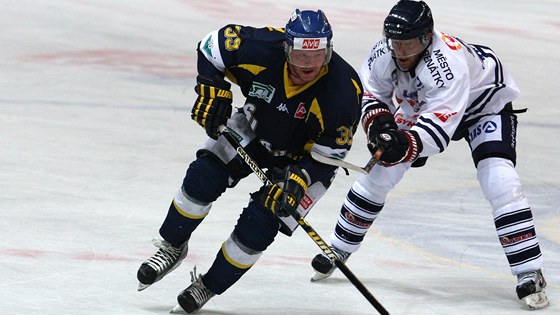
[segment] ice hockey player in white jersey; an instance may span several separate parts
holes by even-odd
[[[384,38],[374,45],[359,73],[365,91],[362,103],[362,125],[368,137],[368,148],[373,154],[383,148],[379,164],[367,175],[359,175],[346,197],[331,239],[332,249],[342,261],[346,261],[352,252],[357,251],[366,233],[383,208],[388,193],[411,167],[422,167],[429,156],[442,153],[451,141],[465,139],[469,146],[483,194],[492,207],[495,227],[513,275],[517,276],[516,294],[531,309],[545,308],[549,303],[544,291],[546,283],[541,271],[543,259],[535,230],[531,208],[523,192],[519,177],[515,169],[517,118],[516,114],[524,110],[513,110],[512,101],[518,96],[518,89],[513,79],[492,50],[485,46],[469,44],[458,38],[434,29],[431,11],[424,1],[402,0],[395,4],[384,22]],[[336,268],[331,260],[319,253],[311,262],[315,272],[312,282],[329,277]]]

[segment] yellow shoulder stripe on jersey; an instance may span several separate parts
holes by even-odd
[[[233,83],[237,85],[237,79],[226,67],[225,72],[225,77],[226,77]]]
[[[240,64],[236,66],[243,69],[244,69],[250,72],[254,75],[256,75],[262,71],[266,69],[267,68],[262,66],[251,64]]]
[[[324,123],[322,115],[321,109],[318,102],[316,98],[314,98],[311,104],[310,110],[310,114],[312,114],[315,116],[319,123],[321,127],[321,132],[323,132],[325,130]],[[309,116],[309,114],[306,119],[306,121],[308,120]]]
[[[282,28],[278,28],[267,26],[269,27],[265,27],[270,31],[276,31],[284,33],[286,31]]]
[[[351,80],[353,84],[356,88],[357,97],[359,102],[360,104],[361,102],[360,94],[362,93],[362,92],[359,86],[358,82],[357,82],[353,79],[351,79]]]

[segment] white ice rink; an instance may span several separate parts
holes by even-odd
[[[209,216],[192,236],[189,255],[179,269],[145,291],[137,292],[136,270],[156,250],[151,244],[188,165],[207,136],[190,118],[196,72],[195,46],[204,34],[229,22],[257,26],[284,26],[294,8],[323,9],[333,25],[335,49],[357,69],[373,43],[380,38],[382,21],[395,0],[315,1],[209,0],[0,0],[0,273],[0,314],[167,314],[176,305],[176,295],[190,284],[189,272],[195,264],[202,273],[209,268],[222,242],[227,238],[251,192],[261,185],[253,175],[216,202]],[[504,314],[529,314],[515,298],[515,283],[494,230],[491,210],[480,192],[467,144],[455,141],[444,154],[431,158],[425,168],[412,170],[390,195],[387,205],[362,247],[346,264],[391,314]],[[435,0],[429,1],[438,28],[470,42],[491,46],[513,74],[522,92],[516,106],[530,109],[519,117],[517,168],[532,207],[544,257],[550,307],[534,314],[560,314],[560,149],[559,144],[560,0],[538,0]],[[291,239],[281,235],[253,268],[227,292],[212,299],[199,314],[315,314],[319,315],[376,314],[375,310],[339,271],[323,283],[310,283],[311,259],[320,249],[301,229]],[[328,240],[343,198],[357,175],[340,172],[331,189],[307,218],[323,238]],[[364,137],[360,131],[348,161],[361,165],[369,158]],[[240,92],[234,95],[236,105],[243,103]]]

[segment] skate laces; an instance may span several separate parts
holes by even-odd
[[[191,286],[187,290],[196,302],[199,307],[205,304],[208,300],[215,295],[210,290],[206,288],[202,282],[202,276],[196,273],[196,265],[193,269],[190,273],[191,277]]]
[[[167,268],[175,263],[182,253],[182,249],[174,247],[165,240],[153,239],[152,241],[154,245],[160,249],[156,253],[148,259],[147,264],[159,273],[164,271]]]

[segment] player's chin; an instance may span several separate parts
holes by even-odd
[[[397,60],[400,67],[406,69],[407,69],[412,65],[413,61],[413,59],[411,58],[398,58]]]

